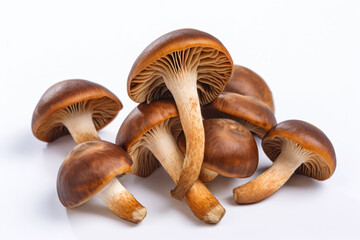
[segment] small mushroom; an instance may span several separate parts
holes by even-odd
[[[202,107],[202,112],[204,119],[219,118],[227,118],[235,120],[243,125],[251,131],[261,138],[265,135],[265,133],[269,130],[276,124],[276,120],[274,114],[268,106],[263,102],[257,98],[250,96],[246,96],[234,93],[224,92],[211,103]]]
[[[200,175],[199,179],[204,182],[208,182],[210,181],[219,174],[228,177],[246,178],[251,176],[256,170],[258,163],[258,151],[256,143],[251,133],[243,126],[234,120],[226,119],[208,119],[203,121],[205,132],[205,149],[204,154],[203,169]],[[186,146],[184,134],[182,132],[178,138],[178,144],[181,150],[185,153]]]
[[[117,178],[128,172],[132,163],[130,156],[121,148],[114,144],[104,141],[99,140],[95,141],[87,141],[76,146],[67,157],[59,169],[57,181],[57,190],[60,201],[66,207],[71,208],[79,206],[87,201],[96,194],[103,200],[110,210],[123,219],[136,223],[140,222],[146,215],[147,211],[119,181]]]
[[[180,201],[198,178],[202,162],[204,149],[204,130],[202,124],[202,118],[200,108],[200,104],[206,104],[212,101],[219,95],[230,78],[233,70],[233,65],[231,57],[227,50],[219,40],[207,33],[192,29],[181,29],[165,34],[150,44],[139,56],[135,62],[129,74],[128,81],[128,93],[131,99],[139,103],[149,103],[157,99],[170,98],[174,98],[178,109],[181,122],[187,141],[187,152],[176,188],[171,191],[172,196]]]
[[[295,171],[300,174],[319,180],[325,180],[332,176],[336,167],[336,158],[334,149],[330,141],[324,133],[316,127],[306,122],[298,120],[289,120],[280,123],[275,126],[267,133],[263,139],[262,144],[263,149],[267,156],[274,162],[272,166],[259,176],[253,180],[245,184],[234,189],[234,195],[235,201],[239,204],[246,204],[258,202],[270,196],[283,186]]]
[[[130,155],[134,163],[131,169],[133,174],[145,177],[149,175],[159,166],[159,161],[175,183],[179,181],[182,166],[184,159],[184,155],[177,146],[175,139],[181,131],[181,126],[176,106],[172,100],[158,100],[149,104],[143,103],[138,105],[127,117],[120,128],[116,138],[116,144],[124,148]],[[225,209],[221,205],[201,181],[197,180],[186,194],[185,199],[192,212],[201,220],[207,223],[215,223],[219,222],[225,213]]]
[[[251,70],[245,67],[237,65],[234,65],[234,69],[233,74],[229,81],[224,88],[223,92],[231,92],[236,93],[247,96],[253,96],[261,100],[275,113],[275,109],[274,102],[272,92],[264,80],[257,74]]]
[[[38,139],[46,142],[50,142],[60,137],[70,133],[77,144],[87,141],[100,139],[96,131],[104,127],[113,120],[122,108],[120,100],[111,92],[99,84],[84,80],[75,79],[62,81],[50,87],[43,95],[39,101],[34,111],[32,119],[32,129],[33,133]]]

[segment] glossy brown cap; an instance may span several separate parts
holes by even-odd
[[[249,96],[240,95],[235,93],[224,92],[217,98],[211,103],[202,107],[202,114],[204,119],[217,118],[228,118],[233,119],[239,122],[247,127],[250,131],[254,132],[261,137],[265,135],[266,131],[270,130],[276,123],[276,119],[273,113],[269,107],[263,102],[257,98]]]
[[[236,93],[247,96],[252,96],[258,98],[264,102],[274,113],[275,109],[274,102],[272,93],[269,87],[263,79],[257,74],[251,70],[245,67],[237,65],[234,65],[234,70],[229,82],[226,85],[223,92],[231,92]]]
[[[93,121],[96,128],[98,130],[104,127],[113,120],[122,108],[122,104],[118,98],[114,94],[104,87],[98,84],[86,80],[74,79],[59,82],[49,88],[43,95],[39,101],[34,111],[32,119],[32,129],[33,133],[38,139],[46,142],[50,142],[61,136],[69,134],[68,131],[58,118],[54,118],[54,115],[58,112],[67,108],[75,104],[88,101],[92,101],[91,103],[84,106],[92,106],[89,110],[93,111]]]
[[[178,112],[174,101],[170,100],[158,100],[149,104],[143,103],[134,108],[121,125],[116,138],[116,144],[123,148],[127,151],[143,137],[143,135],[156,126],[160,125],[166,120],[178,116]],[[137,166],[136,169],[132,168],[133,173],[139,176],[146,177],[152,173],[156,168],[160,166],[158,161],[148,149],[144,148],[141,152],[141,155],[137,158],[133,158],[134,164],[133,166]]]
[[[80,205],[88,200],[103,188],[115,177],[130,171],[132,161],[130,157],[123,149],[116,145],[105,141],[89,141],[80,144],[74,147],[61,166],[58,173],[57,182],[57,188],[58,196],[62,204],[66,207],[75,207]]]
[[[147,46],[139,56],[133,65],[128,77],[127,87],[130,98],[136,102],[150,102],[162,98],[170,98],[171,94],[165,85],[161,75],[161,68],[156,71],[151,70],[150,73],[145,73],[148,67],[158,61],[169,61],[166,57],[173,52],[184,51],[193,48],[203,48],[200,55],[197,51],[195,58],[199,58],[198,74],[199,98],[201,103],[205,104],[216,98],[221,92],[231,76],[233,68],[232,58],[227,50],[219,40],[210,34],[194,29],[180,29],[168,33],[160,37]],[[192,58],[195,51],[189,51],[182,56],[185,58]],[[220,58],[214,63],[207,60],[215,57]],[[176,66],[177,62],[170,62],[169,65]],[[135,93],[132,89],[139,89],[143,89]],[[211,69],[211,74],[204,74]],[[171,57],[172,61],[178,61]],[[211,51],[216,51],[216,53],[211,53]]]
[[[205,132],[205,147],[203,167],[207,168],[224,176],[231,177],[240,177],[242,178],[251,176],[256,170],[258,163],[258,151],[256,143],[251,133],[243,126],[234,120],[226,119],[208,119],[203,121]],[[184,134],[182,132],[178,139],[178,145],[182,152],[186,153],[186,143]]]
[[[336,158],[335,151],[332,144],[328,138],[320,129],[309,123],[298,120],[289,120],[280,123],[275,126],[267,133],[263,139],[262,144],[265,154],[274,162],[282,150],[282,141],[278,140],[282,138],[289,139],[295,142],[303,148],[314,153],[315,154],[308,163],[306,162],[301,165],[296,171],[301,174],[320,180],[326,180],[332,175],[336,167]]]

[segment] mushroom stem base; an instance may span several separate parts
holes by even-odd
[[[63,123],[66,127],[77,144],[79,144],[83,142],[96,140],[100,140],[100,137],[98,135],[92,119],[92,113],[90,112],[80,112],[82,113],[74,114],[70,115],[70,116],[63,120]]]
[[[239,204],[249,204],[259,202],[265,199],[275,193],[278,189],[282,187],[295,171],[301,164],[307,161],[308,156],[311,152],[303,148],[293,141],[285,139],[282,146],[282,150],[280,154],[275,161],[272,166],[260,175],[254,179],[247,183],[234,189],[233,192],[235,201]]]
[[[182,164],[184,156],[178,147],[174,138],[171,134],[170,130],[165,122],[160,125],[155,127],[147,133],[144,139],[145,141],[145,146],[150,149],[150,150],[159,161],[175,182],[177,182],[180,176]],[[185,198],[188,205],[194,214],[196,216],[201,220],[207,223],[217,223],[221,220],[225,213],[225,210],[222,206],[201,181],[197,180],[187,193],[186,192]]]
[[[104,202],[110,210],[123,219],[127,220],[131,222],[137,223],[142,221],[146,215],[147,211],[145,207],[143,207],[127,189],[121,184],[117,178],[114,178],[109,184],[98,193],[98,195]]]

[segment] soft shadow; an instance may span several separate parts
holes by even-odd
[[[174,188],[175,184],[170,177],[166,171],[161,167],[156,170],[147,178],[135,177],[132,185],[142,185],[142,187],[149,190],[149,194],[155,194],[162,197],[166,202],[163,207],[165,213],[169,209],[175,209],[180,212],[185,214],[186,217],[195,224],[204,225],[204,223],[195,216],[190,209],[185,200],[181,201],[176,200],[171,197],[170,190]]]
[[[48,152],[52,154],[57,153],[59,153],[63,155],[67,155],[76,145],[75,141],[73,139],[70,135],[66,135],[66,136],[61,137],[52,142],[48,143],[47,142],[47,146],[44,150],[44,152]]]
[[[142,194],[149,196],[149,194],[153,194],[161,197],[162,205],[161,212],[156,214],[164,214],[164,217],[166,217],[165,215],[168,210],[174,210],[179,212],[193,224],[200,226],[211,226],[214,224],[207,224],[203,222],[195,216],[188,205],[187,206],[186,200],[180,201],[176,200],[171,197],[170,190],[174,188],[175,184],[165,170],[161,167],[154,171],[149,177],[145,178],[137,177],[132,175],[132,186],[141,186],[142,189],[146,189],[147,192]],[[151,205],[151,202],[148,202],[149,206]],[[126,181],[122,182],[127,185]],[[129,183],[129,189],[130,191],[130,182]]]
[[[77,216],[86,217],[86,215],[92,215],[101,216],[105,218],[111,219],[115,221],[121,222],[121,224],[124,224],[130,227],[135,227],[139,225],[140,224],[133,223],[123,219],[119,217],[108,209],[104,203],[102,206],[101,202],[97,203],[99,202],[94,201],[94,199],[90,199],[89,201],[75,208],[68,208],[66,209],[66,213],[70,222],[72,223],[76,220]]]
[[[285,186],[287,187],[306,188],[312,188],[319,187],[320,185],[316,180],[309,177],[297,174],[293,174],[290,178],[286,183]]]
[[[10,139],[12,139],[10,141],[14,144],[10,144],[11,148],[10,152],[16,152],[17,155],[31,156],[35,154],[38,150],[39,146],[39,140],[32,133],[29,126],[29,129],[21,129],[15,133],[14,134]],[[20,159],[24,159],[22,158],[17,158]]]
[[[65,209],[59,200],[55,190],[50,193],[47,199],[46,197],[44,200],[45,201],[40,204],[39,205],[39,211],[43,212],[44,215],[48,215],[47,216],[55,221],[60,220],[58,221],[62,221],[62,218],[64,214]]]
[[[58,139],[53,142],[46,144],[46,146],[43,150],[43,158],[42,158],[47,169],[49,173],[57,177],[57,173],[60,166],[72,149],[76,144],[71,137],[72,136],[65,136]]]

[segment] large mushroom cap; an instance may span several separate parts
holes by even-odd
[[[129,171],[132,161],[129,155],[123,149],[116,145],[105,141],[89,141],[77,145],[69,154],[59,169],[57,180],[57,190],[60,201],[66,207],[75,207],[80,205],[85,202],[107,185],[114,177],[121,175]]]
[[[168,124],[171,124],[171,130],[173,134],[180,133],[181,125],[177,118],[178,114],[175,103],[171,100],[158,100],[149,104],[143,103],[134,108],[124,121],[119,130],[116,139],[116,144],[120,146],[130,153],[133,159],[132,172],[133,173],[139,176],[146,177],[150,175],[154,170],[160,166],[158,161],[149,149],[144,146],[143,147],[142,136],[153,128],[161,124],[168,119],[175,118]]]
[[[226,85],[223,92],[231,92],[236,93],[247,96],[253,96],[262,100],[274,113],[275,109],[272,92],[269,87],[263,79],[257,74],[251,70],[245,67],[237,65],[234,65],[234,70],[229,82]]]
[[[256,170],[258,163],[258,151],[256,143],[251,133],[243,126],[234,120],[228,119],[207,119],[203,121],[205,132],[205,146],[203,166],[204,167],[209,169],[224,176],[231,177],[242,177],[242,178],[251,176]],[[178,138],[178,145],[184,153],[186,149],[186,143],[184,134],[182,132]]]
[[[128,81],[128,93],[131,99],[138,103],[149,102],[162,98],[170,98],[171,94],[165,85],[163,80],[164,74],[169,70],[176,72],[185,65],[190,68],[197,65],[197,80],[199,97],[201,104],[206,104],[210,102],[219,95],[230,78],[233,68],[233,63],[230,55],[227,50],[218,39],[207,33],[193,29],[180,29],[168,33],[155,40],[141,53],[135,62],[129,74]]]
[[[34,111],[32,119],[32,129],[33,133],[38,139],[46,142],[50,142],[61,136],[69,134],[69,132],[63,124],[62,119],[64,116],[70,113],[84,111],[91,111],[93,122],[97,130],[98,130],[104,127],[113,120],[122,108],[122,105],[120,101],[114,94],[104,87],[98,84],[86,80],[74,79],[59,82],[49,88],[43,95],[39,101]]]
[[[263,102],[257,98],[250,96],[245,96],[234,93],[224,92],[211,103],[202,107],[202,114],[205,119],[216,118],[227,118],[236,120],[261,137],[276,124],[276,120],[274,115],[270,108]]]
[[[289,120],[280,123],[273,127],[265,136],[262,143],[262,146],[267,156],[274,162],[282,150],[282,145],[285,138],[293,141],[303,148],[313,153],[308,158],[307,162],[301,164],[297,171],[298,173],[320,180],[326,180],[332,175],[336,167],[336,158],[335,151],[332,144],[328,138],[320,129],[309,123],[298,120]]]

